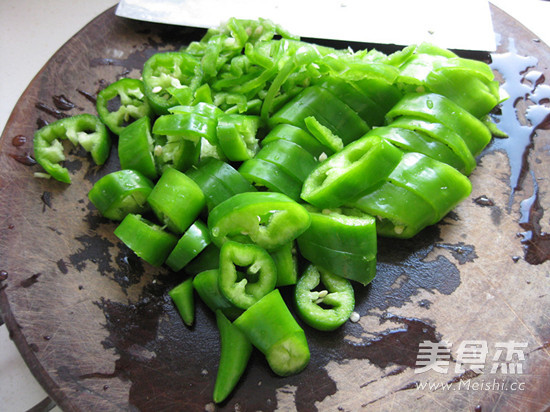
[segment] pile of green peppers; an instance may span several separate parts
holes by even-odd
[[[61,140],[65,139],[86,149],[98,165],[108,158],[112,134],[116,135],[121,170],[102,176],[89,192],[89,199],[104,217],[119,222],[113,234],[144,260],[154,266],[165,265],[187,279],[169,292],[186,325],[194,324],[194,292],[215,315],[221,338],[221,357],[213,395],[214,402],[223,402],[237,385],[254,347],[264,354],[271,369],[281,377],[297,373],[306,367],[311,358],[305,333],[292,314],[290,306],[304,323],[321,331],[332,331],[348,321],[355,307],[354,288],[370,284],[376,273],[377,236],[409,238],[440,220],[471,193],[470,175],[476,166],[476,159],[498,131],[489,119],[489,112],[501,102],[498,83],[487,64],[467,59],[430,44],[412,45],[388,56],[375,50],[340,50],[303,42],[267,20],[254,21],[230,19],[227,24],[178,51],[154,54],[144,65],[141,79],[122,78],[98,93],[97,116],[87,114],[59,120],[37,131],[34,140],[36,160],[52,178],[70,184],[69,172],[61,164],[65,157]],[[294,301],[290,304],[283,299],[279,288],[293,288]]]

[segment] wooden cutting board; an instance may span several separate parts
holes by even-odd
[[[381,240],[377,278],[367,288],[357,288],[358,323],[349,323],[334,333],[320,333],[305,327],[312,353],[311,363],[301,375],[285,378],[273,376],[262,357],[256,354],[231,398],[219,410],[342,410],[413,410],[540,411],[550,407],[550,238],[547,232],[550,180],[549,85],[550,48],[514,20],[493,7],[495,29],[501,40],[493,59],[512,98],[496,117],[503,129],[510,131],[510,139],[496,139],[478,159],[479,166],[472,176],[473,194],[436,226],[429,228],[410,241]],[[211,400],[219,353],[219,340],[212,314],[199,302],[195,327],[184,327],[166,292],[182,280],[179,275],[143,264],[113,234],[114,224],[100,217],[86,196],[95,181],[118,166],[116,149],[104,167],[95,167],[85,153],[74,149],[67,163],[75,181],[71,186],[32,177],[39,167],[31,165],[32,135],[39,126],[62,116],[86,112],[95,113],[93,98],[100,88],[122,76],[137,77],[146,59],[157,51],[176,50],[204,33],[198,30],[142,23],[116,17],[112,8],[86,26],[56,53],[30,84],[13,111],[0,141],[0,303],[8,329],[32,372],[63,410],[215,410]],[[420,343],[450,344],[450,359],[443,371],[431,370],[420,373],[417,364]],[[460,370],[461,354],[472,345],[487,349],[481,367],[469,364]],[[421,387],[424,383],[449,384],[449,388]],[[506,360],[506,348],[516,349],[514,360]]]

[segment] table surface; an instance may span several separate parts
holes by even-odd
[[[35,75],[58,49],[79,30],[103,11],[117,3],[113,0],[96,0],[92,2],[81,0],[51,0],[47,2],[37,2],[30,0],[0,2],[0,26],[2,30],[0,37],[0,55],[2,56],[0,68],[0,92],[2,96],[0,100],[0,129],[3,129],[16,102]],[[11,411],[25,411],[43,401],[41,410],[49,410],[55,406],[30,373],[16,348],[10,340],[6,325],[0,325],[0,370],[10,372],[0,374],[0,403]],[[550,2],[541,0],[527,0],[520,2],[512,0],[494,0],[490,2],[499,7],[523,24],[545,43],[550,44],[550,27],[544,17],[550,16]]]

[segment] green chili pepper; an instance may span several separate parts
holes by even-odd
[[[297,180],[303,182],[311,172],[318,164],[313,155],[298,145],[289,141],[279,139],[263,145],[261,149],[257,154],[255,158],[272,163],[279,167],[286,173]]]
[[[159,266],[163,264],[170,253],[177,243],[177,238],[172,234],[166,231],[160,226],[136,214],[128,214],[117,227],[113,233],[134,252],[138,256],[153,266]]]
[[[350,205],[364,212],[376,217],[376,230],[379,235],[387,237],[404,238],[410,238],[414,236],[427,226],[433,224],[436,220],[436,211],[426,200],[406,188],[398,186],[390,182],[383,182],[382,184],[374,188],[367,193],[363,194],[357,199],[350,202]]]
[[[211,242],[209,232],[207,226],[199,220],[197,220],[191,225],[180,239],[166,260],[166,264],[174,271],[180,271],[192,260],[202,252]]]
[[[245,177],[248,181],[257,186],[264,186],[274,192],[278,192],[284,194],[294,200],[298,200],[300,196],[301,182],[297,179],[285,172],[280,166],[257,158],[253,158],[242,163],[238,170],[241,175]]]
[[[119,136],[118,143],[118,153],[120,164],[122,169],[131,169],[140,172],[150,179],[157,180],[158,174],[153,154],[154,146],[154,141],[151,134],[151,125],[149,117],[145,116],[135,121],[123,129]]]
[[[233,304],[242,309],[246,309],[252,305],[272,290],[274,289],[277,279],[277,275],[275,263],[267,251],[259,246],[228,241],[221,246],[220,255],[220,268],[219,287],[224,296]]]
[[[324,161],[308,176],[303,185],[301,196],[304,200],[318,207],[337,207],[345,203],[350,199],[367,190],[386,178],[398,164],[402,156],[402,151],[379,137],[367,135],[348,145],[341,151],[333,155]]]
[[[169,88],[179,88],[187,85],[193,89],[196,86],[191,82],[196,82],[196,69],[199,64],[199,60],[195,57],[188,53],[182,52],[165,52],[152,55],[145,63],[143,67],[142,74],[144,88],[144,92],[149,101],[151,106],[156,113],[161,115],[166,114],[169,108],[178,104],[177,99],[168,92]]]
[[[304,119],[304,122],[307,129],[325,148],[326,153],[329,155],[343,150],[344,144],[341,138],[333,133],[329,128],[324,126],[313,116],[309,116]]]
[[[111,139],[106,127],[97,116],[89,114],[80,114],[71,117],[60,119],[41,128],[34,135],[34,153],[36,161],[42,166],[47,173],[57,180],[66,183],[72,183],[67,168],[63,167],[60,163],[66,159],[63,146],[60,141],[67,139],[75,146],[80,145],[91,154],[92,158],[97,165],[102,165],[107,159],[110,153]]]
[[[412,191],[416,194],[421,197],[433,207],[435,211],[435,220],[430,223],[435,223],[440,220],[459,203],[463,200],[470,194],[472,187],[469,179],[452,167],[423,155],[418,153],[406,153],[401,161],[388,178],[389,182]]]
[[[194,222],[205,205],[205,197],[200,188],[193,180],[183,173],[171,168],[167,168],[164,172],[154,187],[147,200],[153,211],[159,220],[170,230],[175,233],[181,234]]]
[[[169,296],[171,297],[179,312],[184,322],[188,326],[192,326],[194,321],[195,313],[194,293],[193,284],[193,279],[189,278],[168,292]]]
[[[98,93],[96,104],[98,114],[103,123],[114,133],[118,136],[124,130],[125,126],[140,118],[150,115],[152,111],[145,96],[143,83],[140,79],[123,78],[112,83]]]
[[[216,142],[216,119],[207,117],[203,115],[194,113],[177,113],[173,114],[168,114],[161,116],[154,122],[153,129],[153,133],[163,135],[180,136],[195,143],[199,142],[201,138],[205,138],[210,142]]]
[[[208,210],[212,209],[220,203],[238,193],[256,191],[256,188],[236,170],[229,164],[218,159],[208,158],[199,163],[199,165],[195,168],[188,170],[186,174],[200,187],[204,194]]]
[[[301,128],[288,124],[279,124],[269,131],[265,138],[261,142],[262,146],[264,146],[279,139],[288,141],[296,144],[306,150],[317,158],[323,153],[325,153],[327,149],[315,138]]]
[[[255,347],[264,354],[273,372],[281,376],[288,376],[302,371],[309,364],[310,353],[305,333],[293,317],[281,295],[279,289],[275,289],[249,308],[233,322],[238,327]]]
[[[292,241],[275,250],[270,253],[276,266],[277,278],[276,286],[278,287],[292,285],[296,284],[298,277],[298,261],[295,248],[295,242]]]
[[[161,173],[168,168],[173,168],[180,171],[185,171],[199,162],[201,151],[201,145],[202,141],[196,142],[186,139],[181,135],[153,135],[154,145],[153,154],[157,168]]]
[[[109,219],[121,221],[128,213],[142,214],[150,210],[147,199],[153,188],[154,183],[140,173],[129,169],[124,169],[107,174],[96,182],[88,194],[90,200],[103,216]]]
[[[311,225],[297,239],[300,250],[304,258],[318,266],[342,277],[357,281],[365,285],[374,278],[375,272],[368,270],[372,268],[372,261],[376,260],[377,250],[376,225],[373,217],[358,210],[347,208],[343,208],[334,211],[327,209],[320,212],[310,211]],[[345,257],[359,263],[359,270],[355,271],[355,267],[349,264],[341,265],[341,260]]]
[[[218,117],[217,130],[217,135],[221,149],[229,161],[244,161],[255,156],[259,149],[259,140],[257,136],[257,132],[260,125],[260,118],[255,116],[236,114],[226,114]]]
[[[221,348],[220,358],[213,396],[214,403],[221,403],[226,399],[236,386],[245,370],[252,352],[252,345],[246,336],[235,326],[230,322],[220,310],[216,310],[216,316],[217,326],[220,334]]]
[[[193,285],[203,302],[214,312],[220,310],[230,319],[234,320],[243,313],[242,309],[238,308],[229,301],[221,292],[219,288],[219,269],[208,269],[197,274],[193,279]]]
[[[386,115],[389,124],[398,116],[412,116],[421,118],[428,121],[441,123],[456,132],[465,142],[474,157],[480,154],[491,139],[491,134],[485,124],[461,107],[446,97],[433,93],[425,93],[421,94],[406,94]]]
[[[328,128],[331,132],[340,137],[345,146],[365,134],[370,129],[364,120],[360,118],[358,114],[348,106],[321,87],[315,86],[310,86],[305,89],[270,118],[268,123],[271,128],[281,123],[287,123],[301,128],[305,130],[306,127],[304,122],[305,118],[312,116],[316,118],[319,123]]]
[[[339,327],[348,320],[355,307],[354,291],[351,283],[347,280],[323,270],[319,270],[313,265],[309,265],[304,273],[300,278],[295,288],[295,293],[294,298],[298,314],[301,319],[313,328],[323,331],[332,331]],[[322,283],[325,289],[320,290],[316,289]]]
[[[253,243],[269,251],[274,250],[285,245],[300,235],[309,227],[311,220],[310,214],[304,207],[281,193],[267,192],[249,192],[237,194],[216,206],[208,216],[208,224],[213,242],[219,246],[229,240],[240,241],[244,243]]]

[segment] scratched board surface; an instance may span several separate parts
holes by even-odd
[[[223,410],[461,410],[540,411],[550,407],[550,237],[547,233],[550,198],[550,124],[549,48],[510,17],[493,7],[495,29],[499,37],[499,50],[490,57],[497,76],[511,97],[493,115],[509,139],[495,139],[478,159],[478,167],[471,176],[474,192],[439,224],[406,241],[380,239],[377,278],[366,288],[356,288],[359,323],[348,323],[334,333],[321,333],[305,327],[312,353],[310,366],[296,377],[275,377],[262,357],[255,353],[231,399],[215,408]],[[100,88],[122,76],[137,77],[146,59],[157,51],[175,50],[204,34],[200,30],[141,23],[117,18],[112,8],[96,18],[57,52],[31,83],[13,111],[0,141],[0,303],[11,335],[36,378],[64,410],[214,410],[211,399],[219,354],[219,339],[213,315],[199,302],[194,327],[185,328],[166,292],[182,280],[180,276],[141,262],[113,234],[114,224],[100,217],[86,197],[90,187],[102,176],[118,167],[116,147],[105,167],[95,167],[85,153],[74,149],[67,162],[75,183],[71,185],[33,178],[32,135],[38,127],[59,117],[85,112],[95,113],[94,98]],[[442,353],[428,366],[422,356],[432,349]]]

